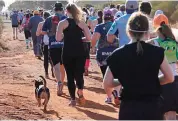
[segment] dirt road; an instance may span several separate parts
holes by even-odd
[[[47,84],[51,92],[51,98],[48,105],[48,110],[45,114],[41,108],[37,107],[37,103],[35,99],[34,92],[34,79],[40,75],[44,75],[43,62],[35,58],[32,50],[27,50],[25,47],[24,37],[22,33],[19,36],[19,40],[12,40],[12,31],[10,23],[4,23],[5,27],[2,37],[3,41],[6,43],[10,50],[5,52],[0,53],[0,90],[1,88],[0,95],[0,119],[17,119],[21,120],[34,119],[73,119],[82,120],[86,119],[103,120],[113,120],[117,119],[118,115],[118,107],[114,107],[113,105],[108,105],[104,103],[105,97],[105,93],[102,87],[102,81],[101,74],[95,60],[91,58],[91,65],[89,77],[85,77],[85,89],[84,94],[87,100],[86,106],[82,107],[78,106],[74,108],[68,106],[69,100],[69,95],[66,85],[64,88],[65,95],[62,97],[58,97],[56,94],[56,84],[53,79],[47,80]]]

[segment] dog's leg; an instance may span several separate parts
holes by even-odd
[[[41,107],[41,98],[38,98],[38,107]]]
[[[49,101],[49,99],[46,95],[45,98],[45,99],[43,103],[44,105],[44,111],[48,110],[47,109],[47,105]]]

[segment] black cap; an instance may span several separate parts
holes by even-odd
[[[62,3],[58,2],[56,4],[55,2],[54,9],[56,11],[63,11],[63,7]]]

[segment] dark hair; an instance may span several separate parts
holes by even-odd
[[[30,14],[29,13],[25,15],[26,18],[30,18]]]
[[[120,5],[120,11],[124,12],[125,11],[126,11],[125,5]]]
[[[83,10],[88,16],[89,14],[87,8],[83,7],[85,8],[82,8],[82,12]]]
[[[152,6],[150,2],[142,2],[140,5],[140,11],[144,13],[145,14],[150,15],[151,14]]]
[[[102,18],[103,16],[103,12],[100,10],[97,12],[99,17]]]
[[[137,52],[138,54],[143,53],[143,49],[141,43],[140,44],[140,39],[144,36],[144,32],[145,34],[149,29],[149,22],[147,16],[143,14],[140,12],[137,12],[133,13],[129,19],[128,23],[127,24],[127,31],[129,35],[133,38],[137,40]]]
[[[23,12],[23,10],[20,11]]]
[[[119,3],[116,7],[119,11],[120,9],[120,5]]]
[[[161,26],[156,30],[158,31],[166,38],[164,39],[168,38],[172,39],[176,41],[175,37],[170,26],[165,24],[165,22],[163,22],[159,25]]]
[[[116,5],[112,4],[111,3],[110,8],[115,8],[115,6]]]
[[[63,7],[62,3],[56,3],[54,6],[54,11],[63,11]]]
[[[43,15],[44,19],[47,19],[50,15],[50,13],[46,11],[45,11]]]

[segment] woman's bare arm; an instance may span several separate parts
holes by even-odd
[[[105,74],[103,81],[103,86],[106,93],[106,94],[110,95],[112,92],[113,88],[119,86],[120,85],[119,80],[115,81],[114,80],[113,74],[112,73],[109,67],[108,67]]]
[[[56,36],[56,41],[62,41],[63,37],[64,37],[63,32],[64,29],[68,26],[68,22],[66,20],[59,22],[59,23],[57,27]]]
[[[88,41],[91,41],[91,34],[87,25],[88,24],[86,24],[82,21],[77,25],[83,30],[84,34],[84,35]]]

